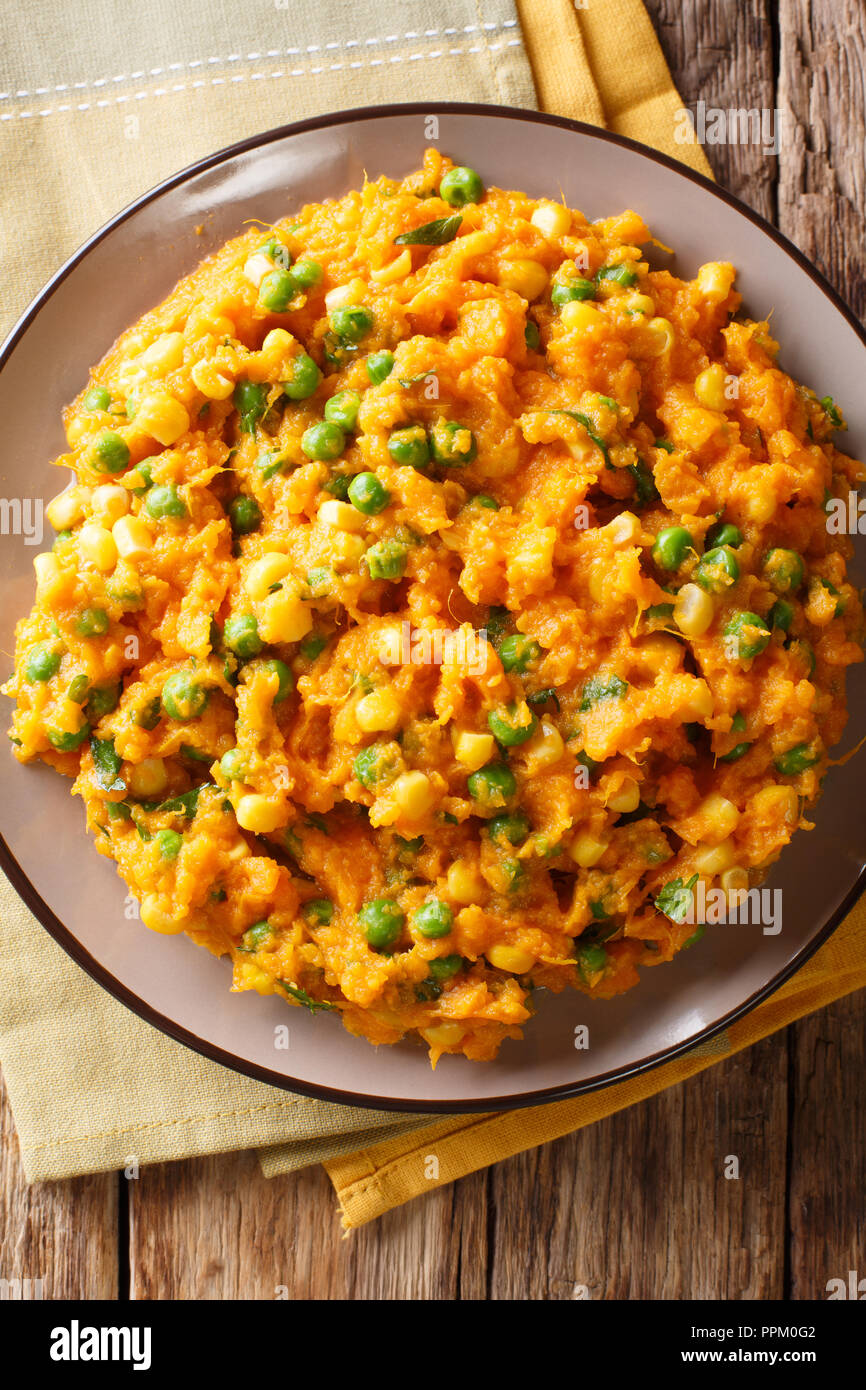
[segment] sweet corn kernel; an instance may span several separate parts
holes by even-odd
[[[57,531],[69,529],[85,514],[86,506],[90,493],[88,489],[73,486],[52,499],[46,506],[46,515],[52,527]]]
[[[267,596],[272,586],[282,580],[291,570],[291,562],[285,554],[271,551],[265,554],[251,565],[244,580],[244,589],[254,601],[263,601]]]
[[[79,536],[79,550],[82,556],[102,573],[109,573],[117,564],[118,552],[111,531],[95,523],[89,523],[82,527]]]
[[[674,621],[684,636],[697,637],[703,635],[712,624],[715,614],[715,608],[712,597],[697,584],[689,583],[682,586],[678,592],[674,602]]]
[[[493,758],[495,751],[495,741],[493,735],[488,733],[479,733],[463,730],[452,730],[452,743],[457,761],[471,771],[476,771]]]
[[[718,875],[731,868],[734,863],[736,852],[732,839],[726,839],[715,845],[698,845],[691,863],[698,873],[711,876]]]
[[[601,529],[600,534],[606,536],[614,546],[628,546],[634,543],[641,530],[641,525],[638,518],[631,511],[624,511]]]
[[[789,826],[797,825],[799,817],[799,801],[794,788],[789,786],[773,785],[762,789],[752,797],[749,806],[751,814],[760,818],[778,816]]]
[[[274,982],[271,976],[253,961],[241,961],[236,968],[236,983],[240,989],[252,989],[261,995],[275,994]]]
[[[740,820],[740,811],[734,803],[718,793],[710,793],[699,805],[696,814],[708,823],[709,827],[705,832],[705,841],[716,846],[734,832]]]
[[[608,846],[608,840],[599,838],[590,832],[584,832],[577,835],[569,847],[568,851],[573,860],[582,868],[590,868],[597,864],[603,856]]]
[[[571,225],[571,214],[569,210],[560,204],[550,202],[540,205],[533,213],[530,220],[532,225],[546,237],[552,239],[560,237],[568,231]]]
[[[176,331],[162,334],[140,355],[139,364],[147,369],[149,375],[163,375],[180,367],[183,363],[184,349],[184,339],[182,333]]]
[[[74,416],[67,424],[65,430],[66,438],[70,448],[74,448],[89,431],[89,424],[82,416]]]
[[[497,968],[517,974],[522,974],[529,970],[536,962],[536,957],[526,950],[505,945],[498,944],[489,948],[485,954],[490,964]]]
[[[394,261],[370,273],[370,280],[377,284],[390,284],[406,277],[411,272],[412,264],[410,249],[406,247]]]
[[[362,302],[367,293],[367,287],[363,280],[356,278],[346,284],[334,287],[325,296],[325,308],[329,314],[340,308],[348,305]]]
[[[198,390],[210,400],[225,400],[231,395],[234,389],[234,382],[231,376],[224,370],[218,370],[214,363],[206,359],[202,359],[195,364],[191,371],[191,380]]]
[[[632,293],[623,297],[621,301],[622,306],[633,314],[651,317],[655,315],[656,306],[654,300],[648,295],[641,293]]]
[[[607,809],[617,814],[627,814],[636,810],[640,801],[640,786],[634,777],[626,776],[621,783],[617,791],[606,802]]]
[[[542,294],[548,283],[548,272],[539,262],[526,258],[520,258],[504,262],[499,269],[498,282],[501,288],[513,291],[528,301],[532,301]]]
[[[173,444],[189,430],[190,420],[186,408],[171,395],[153,393],[144,397],[136,409],[134,425],[165,446]]]
[[[461,1043],[465,1034],[465,1028],[458,1023],[448,1021],[421,1030],[422,1035],[430,1045],[437,1048],[456,1047]]]
[[[564,750],[564,742],[559,732],[553,724],[542,719],[536,732],[525,746],[534,772],[553,765],[562,758]]]
[[[341,561],[353,566],[357,565],[366,552],[367,546],[364,537],[346,532],[337,532],[331,542],[330,551],[332,559],[336,562]]]
[[[396,698],[390,690],[376,690],[365,696],[359,701],[355,710],[355,718],[359,728],[365,733],[395,730],[400,723],[402,711]]]
[[[680,716],[684,722],[702,721],[710,717],[713,713],[714,703],[712,694],[705,680],[699,679],[694,684],[687,700],[680,708]]]
[[[313,627],[313,616],[297,594],[288,592],[284,588],[267,597],[262,606],[262,611],[258,621],[260,635],[266,643],[292,642],[301,640]]]
[[[168,783],[168,775],[164,760],[160,757],[150,757],[133,766],[128,777],[128,784],[134,795],[148,800],[164,791]]]
[[[446,877],[446,883],[448,894],[455,902],[470,905],[481,901],[486,894],[486,884],[480,873],[471,861],[459,859],[450,864]]]
[[[595,306],[586,301],[569,301],[563,307],[560,314],[560,320],[568,330],[589,333],[596,331],[604,324],[604,317]]]
[[[674,329],[669,320],[663,317],[654,317],[647,323],[646,328],[649,338],[648,350],[650,356],[660,356],[673,346],[674,338]]]
[[[695,395],[699,403],[709,409],[720,412],[725,411],[728,403],[725,395],[726,375],[724,368],[717,362],[699,373],[694,382]]]
[[[334,499],[328,499],[318,508],[317,518],[323,524],[343,531],[358,532],[362,530],[367,522],[364,514],[349,503]]]
[[[432,807],[435,801],[435,793],[428,777],[420,771],[412,771],[401,774],[393,784],[393,794],[394,802],[403,817],[409,820],[417,820],[424,816]]]
[[[712,303],[718,304],[727,298],[734,276],[732,267],[723,263],[711,262],[703,265],[699,268],[696,278],[698,286],[703,297]]]
[[[721,876],[721,888],[728,893],[748,890],[750,881],[748,871],[741,866],[733,866],[724,870]]]
[[[37,581],[37,588],[41,591],[45,590],[56,580],[60,578],[62,571],[56,557],[50,552],[43,552],[34,557],[33,563]]]
[[[150,929],[160,934],[173,935],[183,932],[187,924],[186,919],[178,916],[177,910],[166,912],[160,907],[158,895],[153,893],[146,895],[140,903],[140,918],[143,924]]]
[[[263,341],[260,353],[264,357],[278,360],[286,355],[292,347],[295,340],[292,335],[283,327],[270,330]]]
[[[242,828],[253,833],[262,834],[275,830],[287,822],[287,809],[284,803],[278,802],[258,793],[247,793],[239,799],[236,810],[237,822]]]
[[[243,273],[245,277],[257,290],[264,277],[274,269],[274,264],[268,256],[261,252],[257,252],[248,258],[243,267]]]
[[[124,487],[114,484],[105,484],[97,487],[93,490],[91,501],[94,514],[110,526],[129,511],[130,501],[128,493]]]
[[[128,561],[144,558],[153,550],[153,540],[149,529],[143,520],[135,516],[123,516],[112,526],[112,534],[119,556]]]

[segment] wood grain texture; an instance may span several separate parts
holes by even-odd
[[[76,1179],[69,1182],[25,1185],[11,1113],[0,1078],[0,1280],[42,1280],[43,1299],[116,1299],[118,1292],[118,1231],[117,1176],[111,1173]]]

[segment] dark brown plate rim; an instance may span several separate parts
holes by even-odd
[[[747,1014],[782,985],[824,944],[866,889],[866,866],[862,869],[845,899],[803,948],[784,967],[734,1009],[684,1041],[598,1076],[548,1088],[461,1102],[384,1097],[355,1093],[300,1080],[248,1061],[196,1035],[150,1006],[100,964],[48,907],[0,835],[0,864],[24,903],[60,945],[103,988],[141,1018],[185,1046],[228,1069],[282,1089],[352,1107],[435,1115],[494,1112],[541,1104],[585,1094],[631,1078],[688,1053]],[[678,173],[739,212],[769,237],[811,278],[866,346],[866,333],[846,303],[792,242],[741,200],[675,159],[633,140],[582,122],[545,113],[497,105],[433,101],[352,108],[281,126],[237,142],[184,168],[133,201],[102,226],[60,268],[31,303],[0,348],[0,371],[50,296],[89,252],[131,215],[172,188],[225,161],[288,136],[369,119],[441,113],[517,120],[559,128],[623,147]]]

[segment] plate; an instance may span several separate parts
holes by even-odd
[[[338,196],[381,172],[400,178],[419,165],[427,139],[438,124],[437,146],[493,184],[565,200],[593,219],[630,206],[642,215],[658,240],[677,249],[672,269],[687,277],[708,260],[730,260],[738,267],[745,312],[760,320],[771,313],[785,371],[841,403],[849,421],[848,449],[859,458],[866,452],[866,336],[848,309],[795,247],[738,200],[675,162],[634,142],[561,118],[495,107],[432,103],[352,110],[269,131],[198,162],[139,199],[96,233],[51,280],[14,329],[0,356],[0,412],[6,434],[0,467],[0,498],[44,501],[60,490],[49,460],[66,449],[59,414],[117,335],[159,300],[208,253],[241,231],[246,219],[276,220],[308,201]],[[376,1049],[329,1017],[291,1009],[276,997],[229,993],[229,968],[184,937],[159,937],[126,915],[124,884],[85,835],[83,809],[66,780],[42,766],[25,769],[8,757],[2,765],[0,862],[30,909],[73,958],[124,1004],[180,1042],[237,1071],[290,1090],[364,1107],[427,1112],[483,1111],[538,1103],[591,1090],[667,1061],[719,1032],[773,991],[827,938],[866,885],[866,825],[858,760],[831,769],[811,833],[801,832],[774,868],[765,886],[782,891],[782,929],[770,936],[759,926],[720,926],[672,964],[644,971],[639,987],[614,1001],[593,1001],[572,991],[543,996],[522,1042],[506,1041],[496,1062],[476,1063],[446,1055],[432,1072],[425,1049],[412,1043]],[[2,650],[12,652],[15,622],[32,604],[34,536],[3,534],[0,555]],[[842,751],[866,736],[866,672],[861,664],[849,673],[850,720]],[[864,540],[860,538],[854,580],[862,585]],[[289,1026],[289,1048],[276,1047],[279,1025]]]

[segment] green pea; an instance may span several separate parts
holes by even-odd
[[[829,593],[837,598],[837,602],[834,608],[834,617],[838,618],[842,616],[846,610],[847,604],[846,600],[840,593],[837,587],[828,579],[822,576],[815,576],[810,582],[810,594],[819,588],[823,588]]]
[[[353,762],[353,771],[356,778],[365,788],[372,789],[379,785],[392,781],[397,772],[397,759],[394,745],[385,743],[374,743],[358,753]]]
[[[301,352],[292,359],[290,377],[281,383],[284,394],[293,400],[304,400],[313,395],[322,380],[322,374],[315,361],[305,352]]]
[[[48,642],[42,642],[37,644],[31,649],[25,669],[26,680],[30,683],[39,683],[46,682],[54,676],[60,667],[61,659],[61,653]]]
[[[704,553],[696,568],[694,577],[699,585],[710,593],[720,593],[737,582],[740,575],[739,563],[730,548],[722,546],[718,546]]]
[[[49,741],[56,750],[62,752],[71,752],[78,748],[90,734],[90,726],[85,722],[76,732],[72,733],[48,726],[45,731]]]
[[[658,566],[666,570],[673,571],[681,566],[689,551],[694,549],[694,540],[689,531],[680,526],[672,526],[659,531],[652,549],[652,556]]]
[[[487,807],[495,807],[502,806],[515,794],[517,786],[515,776],[506,765],[498,762],[490,762],[469,776],[467,782],[467,788],[472,799]]]
[[[589,943],[583,944],[578,943],[577,950],[578,969],[585,982],[589,983],[589,976],[594,975],[605,969],[608,963],[607,952],[603,946]]]
[[[322,597],[329,593],[334,576],[331,570],[326,567],[316,567],[307,574],[307,582],[313,597]],[[302,644],[301,652],[304,652],[304,645]]]
[[[253,953],[260,948],[271,935],[272,931],[270,923],[266,920],[260,920],[245,931],[241,939],[240,950],[247,953]]]
[[[161,698],[157,695],[145,705],[131,712],[130,717],[131,722],[136,726],[152,731],[159,722],[161,715]]]
[[[376,543],[367,550],[365,559],[371,579],[382,579],[392,581],[399,580],[405,572],[407,561],[407,548],[402,542],[392,539],[385,539]]]
[[[324,421],[307,429],[302,436],[301,447],[304,453],[311,459],[319,461],[333,461],[341,455],[345,447],[345,435],[340,427],[328,421]]]
[[[448,935],[453,927],[453,913],[450,907],[439,899],[433,898],[426,902],[414,913],[413,923],[417,930],[426,938],[438,938]]]
[[[742,533],[735,525],[725,522],[717,522],[706,534],[706,544],[708,548],[727,546],[735,549],[742,545],[743,541]]]
[[[724,627],[725,645],[734,657],[744,660],[752,659],[764,651],[770,640],[770,629],[760,616],[745,610],[737,610],[730,617]]]
[[[290,273],[286,269],[278,268],[264,275],[259,287],[259,299],[262,306],[270,312],[281,313],[285,312],[296,291],[295,281]]]
[[[155,838],[161,857],[168,861],[172,861],[178,857],[183,844],[183,836],[172,829],[163,829],[157,833]]]
[[[82,402],[83,408],[89,412],[107,411],[111,403],[111,392],[104,387],[94,387],[87,391]]]
[[[389,898],[381,897],[366,903],[359,913],[359,920],[363,926],[367,942],[375,952],[389,952],[400,937],[405,920],[405,915],[396,902]]]
[[[400,853],[416,854],[423,848],[424,842],[423,836],[419,836],[407,839],[395,833],[395,841]]]
[[[771,628],[778,628],[787,633],[793,621],[795,614],[794,606],[787,600],[779,597],[768,614],[768,622]]]
[[[187,507],[175,484],[166,484],[153,487],[148,493],[146,507],[148,514],[155,519],[165,518],[180,519],[187,515]]]
[[[535,732],[538,722],[536,716],[532,715],[527,723],[517,717],[521,712],[519,705],[514,701],[506,706],[500,706],[488,715],[488,726],[499,743],[506,747],[519,746],[528,740]]]
[[[435,423],[430,432],[430,443],[432,455],[436,462],[445,466],[464,466],[469,464],[477,457],[477,441],[472,431],[466,426],[454,421],[439,420]]]
[[[805,576],[805,567],[802,559],[796,551],[782,548],[773,548],[765,555],[763,563],[763,575],[769,585],[778,594],[794,593],[802,584]]]
[[[124,439],[115,431],[107,430],[97,435],[91,445],[90,462],[95,471],[102,473],[116,474],[124,470],[130,462],[130,451]]]
[[[87,607],[81,611],[76,621],[75,630],[80,635],[88,637],[105,635],[108,631],[110,623],[109,616],[105,610],[95,607]]]
[[[257,423],[266,410],[269,386],[243,379],[238,381],[233,392],[232,401],[240,416],[240,428],[242,432],[254,434]]]
[[[463,959],[458,953],[432,959],[428,964],[430,976],[439,984],[453,977],[463,967]]]
[[[811,678],[816,668],[816,656],[810,643],[804,639],[794,639],[787,645],[790,651],[802,664],[805,668],[807,678]]]
[[[287,246],[274,235],[258,247],[257,251],[272,260],[277,267],[285,270],[290,267],[292,259],[291,254]]]
[[[753,745],[749,742],[741,742],[731,749],[728,753],[721,755],[719,760],[726,763],[733,763],[743,757]]]
[[[220,771],[227,781],[244,781],[247,769],[245,759],[241,750],[236,747],[227,751],[220,760]]]
[[[299,650],[301,654],[306,660],[313,661],[320,655],[327,645],[327,638],[323,635],[319,633],[311,633],[301,641]],[[312,572],[308,579],[312,579]],[[311,588],[315,587],[311,583]]]
[[[524,673],[530,664],[535,662],[541,657],[541,649],[538,643],[521,633],[517,633],[506,637],[501,642],[499,648],[499,656],[505,671],[510,672]]]
[[[273,704],[276,705],[284,701],[294,688],[294,677],[287,664],[276,658],[272,658],[257,664],[261,670],[277,676],[278,682],[277,690],[273,698]]]
[[[89,678],[85,673],[80,673],[73,678],[67,690],[67,698],[73,702],[82,705],[86,700],[89,688]]]
[[[390,493],[373,472],[364,472],[354,477],[349,485],[348,498],[357,510],[367,515],[376,515],[386,508],[392,499]]]
[[[374,385],[379,384],[388,378],[393,369],[395,360],[392,352],[386,349],[370,355],[366,361],[366,369],[370,382]]]
[[[329,399],[324,408],[324,416],[326,421],[338,427],[346,433],[353,432],[356,426],[361,399],[360,393],[354,390],[347,389],[337,393]]]
[[[152,465],[148,460],[135,465],[135,473],[142,477],[143,481],[143,486],[132,489],[133,495],[140,497],[144,495],[153,484],[152,471]]]
[[[176,672],[167,679],[163,687],[161,699],[162,705],[169,717],[181,722],[186,722],[199,717],[203,714],[209,702],[209,692],[189,674],[184,672]]]
[[[525,325],[524,336],[526,348],[530,351],[536,352],[539,351],[541,344],[541,337],[539,327],[533,320],[528,320]]]
[[[327,897],[308,901],[304,906],[303,911],[304,917],[310,925],[328,925],[333,917],[334,905]]]
[[[478,173],[468,166],[456,166],[446,173],[440,181],[439,196],[452,207],[461,208],[470,203],[479,203],[484,193],[484,185]]]
[[[559,309],[569,302],[589,300],[595,298],[596,288],[592,281],[580,276],[563,281],[554,281],[551,290],[551,303]]]
[[[257,620],[252,614],[240,614],[229,618],[226,622],[223,633],[223,641],[225,646],[243,660],[247,660],[259,654],[264,644],[259,636]]]
[[[258,501],[252,496],[245,494],[240,494],[231,501],[229,508],[229,517],[232,530],[235,535],[244,535],[249,534],[259,529],[262,519],[262,513]]]
[[[606,280],[624,287],[632,287],[636,282],[638,277],[634,269],[628,263],[622,262],[618,264],[603,266],[596,274],[596,281]]]
[[[781,775],[787,777],[794,777],[815,765],[820,761],[820,752],[814,750],[812,746],[806,743],[801,743],[786,751],[774,760],[774,766]]]
[[[478,493],[471,500],[471,504],[476,505],[488,510],[499,511],[499,503],[495,498],[487,494]]]
[[[394,431],[389,435],[388,446],[389,454],[395,463],[421,469],[430,461],[430,447],[426,432],[422,425],[412,425]]]
[[[307,257],[296,262],[291,270],[291,276],[297,289],[302,290],[310,289],[320,282],[323,276],[323,268],[319,263]]]
[[[512,845],[517,845],[523,842],[529,833],[530,823],[527,816],[522,812],[518,811],[510,814],[501,814],[493,818],[488,822],[487,829],[491,839],[495,842],[500,843],[506,842]]]
[[[356,344],[362,341],[370,332],[373,326],[373,314],[366,306],[354,304],[344,306],[334,310],[330,317],[330,325],[335,334],[345,342]]]
[[[90,724],[97,724],[101,718],[113,711],[119,702],[121,691],[121,686],[118,682],[112,684],[92,687],[87,698],[86,711]]]
[[[58,532],[52,545],[52,550],[57,551],[73,539],[73,534],[69,529],[65,529]]]

